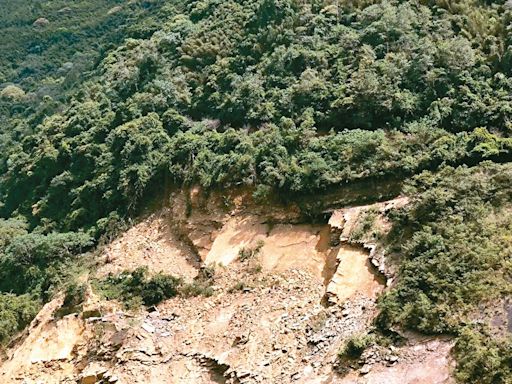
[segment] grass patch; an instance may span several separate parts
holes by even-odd
[[[244,262],[253,258],[259,254],[261,250],[265,243],[261,240],[259,240],[256,245],[256,246],[251,248],[249,247],[242,247],[239,251],[238,255],[241,262]]]

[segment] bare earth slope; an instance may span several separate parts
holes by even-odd
[[[337,371],[337,353],[349,337],[360,333],[369,327],[376,313],[375,299],[385,288],[386,260],[374,244],[349,244],[346,240],[357,225],[358,216],[369,206],[348,208],[333,212],[329,224],[309,224],[303,222],[294,210],[257,209],[236,196],[232,209],[226,209],[214,198],[198,197],[194,193],[189,196],[192,212],[185,215],[185,202],[175,195],[173,205],[151,215],[104,248],[98,276],[146,265],[152,271],[170,273],[191,281],[203,264],[215,267],[214,295],[207,297],[176,297],[160,304],[156,310],[127,313],[114,304],[102,301],[90,291],[85,307],[88,313],[101,314],[93,317],[73,313],[59,320],[53,316],[63,300],[58,298],[46,305],[30,327],[27,337],[8,352],[9,357],[0,369],[2,383],[348,383],[449,383],[450,363],[450,340],[412,338],[401,348],[372,348],[364,353],[356,369],[343,375]],[[381,227],[386,228],[383,212],[405,202],[400,199],[373,205],[381,214]],[[240,255],[249,250],[255,251],[245,261],[240,261]]]

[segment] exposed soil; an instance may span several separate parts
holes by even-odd
[[[193,280],[201,264],[215,267],[212,297],[176,297],[162,303],[155,309],[129,313],[120,310],[115,303],[101,301],[90,291],[82,314],[73,314],[57,320],[53,315],[63,299],[57,299],[46,305],[30,327],[27,337],[11,350],[0,370],[1,383],[176,383],[206,384],[227,383],[444,383],[450,372],[449,341],[427,340],[392,350],[385,348],[363,358],[362,368],[343,377],[336,373],[337,353],[349,337],[366,331],[376,314],[376,297],[386,287],[377,270],[385,271],[385,259],[372,244],[349,244],[345,239],[357,225],[358,217],[368,206],[334,211],[328,224],[299,224],[297,212],[292,212],[287,220],[286,211],[280,208],[267,215],[261,210],[244,207],[243,197],[234,198],[234,208],[214,196],[214,202],[202,198],[196,190],[185,199],[175,196],[174,205],[148,217],[107,246],[103,253],[104,265],[99,268],[99,275],[145,266],[152,272],[165,272]],[[256,250],[245,260],[240,260],[240,250]],[[381,213],[394,201],[376,204]],[[323,305],[326,292],[330,300],[330,306]]]
[[[406,383],[423,384],[444,384],[455,383],[450,374],[453,367],[453,361],[450,357],[450,351],[452,347],[452,343],[448,340],[434,338],[429,340],[424,340],[420,342],[415,342],[398,350],[394,356],[398,359],[394,363],[388,360],[371,366],[371,370],[367,373],[363,375],[359,372],[353,372],[346,376],[340,379],[334,379],[331,383],[342,384],[402,384]]]
[[[16,348],[10,351],[8,360],[1,366],[0,377],[2,383],[14,382],[35,383],[36,379],[30,381],[29,376],[37,376],[37,383],[57,383],[65,377],[73,374],[74,368],[71,362],[75,345],[81,339],[85,328],[83,322],[74,315],[67,316],[57,321],[53,319],[53,314],[62,304],[62,298],[59,297],[45,305],[29,327],[27,338]]]
[[[374,299],[383,289],[385,282],[375,271],[369,260],[369,251],[361,246],[347,244],[343,244],[339,249],[337,255],[338,266],[335,273],[327,287],[327,294],[331,297],[333,301],[341,303],[358,293],[360,293],[370,298]]]
[[[115,274],[125,270],[132,270],[138,267],[145,266],[153,273],[162,272],[178,275],[187,280],[194,278],[201,263],[191,250],[177,236],[171,225],[171,215],[168,209],[163,209],[134,226],[106,247],[103,252],[104,263],[97,273],[101,276],[111,273]]]
[[[262,222],[260,217],[249,215],[246,216],[238,217],[236,216],[229,219],[224,225],[217,235],[204,261],[207,264],[219,264],[227,266],[238,258],[240,250],[244,248],[254,248],[259,240],[263,241],[266,237],[268,230],[268,226]]]

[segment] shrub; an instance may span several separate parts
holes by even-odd
[[[10,243],[15,237],[28,234],[28,224],[22,219],[12,219],[6,220],[4,219],[0,219],[0,252],[2,252]]]
[[[129,308],[134,308],[143,304],[147,306],[155,305],[166,299],[170,298],[176,295],[182,283],[181,279],[173,276],[160,273],[153,276],[149,277],[147,268],[141,267],[133,271],[125,271],[117,275],[110,275],[103,279],[93,281],[93,286],[107,299],[113,299],[121,301]]]
[[[508,384],[512,375],[512,337],[510,336],[496,339],[489,334],[484,330],[480,330],[469,328],[464,328],[458,338],[454,348],[454,352],[457,362],[455,373],[456,378],[461,382],[471,384]]]
[[[9,85],[5,87],[0,91],[0,98],[8,99],[9,100],[15,102],[20,101],[25,98],[25,92],[20,87],[13,85]]]
[[[247,272],[253,274],[257,274],[261,272],[262,272],[263,268],[261,264],[258,263],[251,266],[247,269]]]
[[[195,281],[188,284],[183,285],[180,290],[180,294],[185,297],[203,296],[208,297],[213,296],[214,292],[210,282],[206,281]]]
[[[361,241],[365,235],[369,234],[373,227],[378,214],[378,210],[374,208],[371,208],[363,213],[362,218],[357,222],[357,226],[352,232],[350,236],[350,241]]]
[[[65,292],[65,296],[63,302],[63,307],[75,307],[81,304],[85,299],[86,294],[87,290],[87,285],[84,283],[79,283],[74,281],[67,285]]]
[[[192,283],[182,285],[179,293],[185,297],[204,296],[208,297],[213,295],[214,291],[212,287],[214,281],[215,275],[215,266],[207,266],[201,268],[198,274]]]
[[[265,243],[261,240],[259,240],[256,245],[256,246],[252,248],[248,248],[242,247],[239,251],[239,258],[241,262],[243,262],[248,260],[258,255]]]
[[[228,289],[229,294],[230,293],[233,293],[239,291],[243,291],[250,287],[243,281],[238,281],[237,283]]]
[[[62,282],[63,278],[69,271],[70,265],[79,254],[92,246],[93,242],[92,238],[85,233],[54,233],[46,235],[31,233],[14,237],[6,248],[3,254],[0,254],[0,291],[22,294],[28,292],[33,292],[38,295],[44,296],[50,294],[51,289]]]
[[[55,311],[54,316],[58,318],[68,315],[68,314],[81,312],[83,307],[82,305],[86,297],[87,287],[86,283],[80,283],[73,279],[66,285],[64,289],[64,298],[63,303],[61,307]]]
[[[374,335],[366,334],[359,335],[353,336],[347,340],[343,348],[339,351],[338,356],[341,359],[347,358],[350,359],[355,359],[359,358],[366,349],[370,346],[374,344],[376,340]]]
[[[396,323],[425,333],[455,333],[481,302],[499,298],[503,292],[510,290],[510,282],[506,276],[510,273],[510,267],[503,255],[510,254],[509,232],[512,227],[512,216],[508,214],[511,207],[510,188],[512,177],[512,166],[484,164],[473,168],[460,167],[455,169],[448,167],[438,174],[427,172],[416,177],[405,189],[414,199],[395,219],[393,231],[389,239],[391,251],[397,253],[401,261],[399,277],[393,289],[383,297],[380,303],[382,312],[379,317],[380,324],[387,328]]]
[[[178,293],[178,288],[181,283],[180,279],[172,276],[159,273],[147,280],[143,286],[142,295],[141,295],[144,305],[148,306],[157,304],[164,300],[174,296]]]

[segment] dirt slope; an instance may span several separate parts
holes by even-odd
[[[156,310],[127,313],[113,303],[100,301],[91,291],[85,306],[88,313],[99,313],[99,316],[85,318],[80,314],[72,314],[58,320],[54,314],[61,304],[61,298],[50,302],[33,322],[26,338],[11,350],[0,370],[2,383],[274,383],[449,383],[451,343],[444,340],[420,340],[395,349],[381,348],[363,355],[353,371],[343,375],[337,371],[337,353],[349,337],[360,333],[369,327],[376,313],[375,299],[385,287],[386,259],[375,244],[349,244],[347,240],[355,229],[361,214],[369,206],[347,208],[333,212],[328,224],[309,224],[302,222],[294,209],[261,209],[244,203],[244,197],[236,196],[228,208],[215,197],[201,197],[195,192],[188,196],[174,196],[173,205],[150,216],[126,232],[104,249],[98,276],[144,265],[152,271],[171,273],[192,280],[201,265],[213,266],[215,271],[213,296],[177,297],[160,304]],[[372,206],[380,213],[381,227],[386,228],[384,212],[405,202],[397,200]]]

